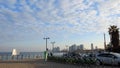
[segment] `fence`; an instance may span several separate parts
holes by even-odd
[[[36,55],[26,54],[28,55],[18,55],[14,56],[10,55],[0,55],[0,60],[4,61],[9,60],[21,60],[34,59],[43,59],[43,55],[37,54],[38,55],[34,54]]]

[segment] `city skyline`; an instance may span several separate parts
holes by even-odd
[[[104,32],[106,35],[106,43],[109,43],[109,38],[108,29],[110,25],[117,25],[119,29],[120,27],[120,4],[119,6],[120,1],[118,0],[70,0],[0,0],[0,52],[6,51],[12,51],[14,48],[19,50],[20,51],[37,51],[37,52],[46,50],[46,46],[45,42],[44,37],[49,37],[48,44],[48,48],[52,50],[52,45],[50,42],[54,41],[56,42],[54,45],[55,47],[59,45],[60,49],[65,49],[67,44],[69,47],[73,44],[84,44],[85,49],[90,49],[91,47],[91,43],[99,48],[104,48]]]

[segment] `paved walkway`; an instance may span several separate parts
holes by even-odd
[[[78,65],[79,66],[75,65],[66,64],[51,62],[46,62],[42,60],[30,60],[32,61],[28,60],[24,60],[26,61],[0,61],[0,68],[120,68],[120,67],[114,66],[92,66],[94,65],[89,66],[81,65],[82,66]]]

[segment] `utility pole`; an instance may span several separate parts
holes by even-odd
[[[105,32],[104,35],[104,48],[106,51],[106,41]]]
[[[54,52],[54,47],[55,41],[50,43],[52,44],[52,52]]]
[[[46,38],[42,38],[46,40],[46,51],[48,51],[47,44],[47,40],[51,38],[48,37],[44,37]]]

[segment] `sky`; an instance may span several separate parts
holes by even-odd
[[[52,46],[51,42],[56,41],[55,46],[59,46],[61,50],[67,48],[65,47],[66,45],[70,46],[74,44],[78,45],[83,44],[85,49],[90,49],[91,42],[92,43],[99,48],[104,48],[104,44],[103,35],[105,32],[106,36],[106,40],[108,44],[109,42],[109,38],[108,29],[110,25],[117,25],[119,29],[120,27],[120,0],[0,0],[0,52],[6,52],[10,51],[14,48],[20,51],[28,52],[32,51],[33,52],[45,51],[45,42],[44,37],[49,37],[48,44],[48,48],[51,50]]]

